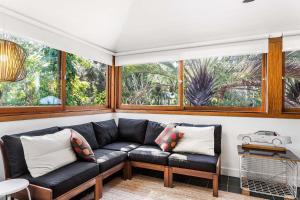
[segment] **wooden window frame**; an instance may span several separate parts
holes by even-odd
[[[143,110],[147,111],[151,110],[170,111],[187,111],[210,112],[230,112],[253,113],[261,113],[265,112],[265,87],[267,58],[267,54],[262,54],[262,82],[261,89],[262,105],[259,107],[244,107],[214,106],[190,106],[184,105],[184,89],[183,85],[184,81],[184,61],[182,60],[178,61],[178,104],[173,106],[174,105],[144,105],[126,104],[122,104],[122,66],[118,66],[118,74],[117,78],[118,82],[118,103],[117,108],[120,110]]]
[[[59,61],[60,73],[59,77],[60,87],[60,98],[63,104],[54,106],[48,105],[50,106],[26,106],[4,107],[0,107],[0,112],[2,119],[0,116],[0,121],[6,121],[6,118],[18,119],[19,118],[14,116],[21,116],[20,119],[34,118],[36,117],[32,115],[40,115],[43,119],[43,116],[51,117],[54,116],[68,116],[68,114],[73,115],[83,114],[96,113],[102,111],[106,112],[110,111],[110,92],[111,72],[112,66],[107,65],[106,88],[106,101],[105,105],[80,106],[67,106],[66,103],[66,60],[67,52],[59,51],[59,58],[58,56]]]
[[[117,79],[118,83],[117,90],[117,107],[118,109],[131,110],[159,110],[174,111],[178,111],[183,106],[179,103],[182,102],[179,100],[183,99],[183,95],[182,90],[183,89],[182,84],[181,77],[183,72],[182,69],[182,61],[178,61],[178,86],[178,104],[176,105],[143,105],[127,104],[123,104],[122,101],[122,66],[118,66],[117,69]]]
[[[64,82],[62,77],[64,77],[64,67],[63,69],[64,63],[62,62],[63,60],[63,54],[61,51],[57,51],[59,52],[58,60],[60,75],[59,74],[60,90],[60,98],[62,102],[62,104],[61,105],[37,106],[20,106],[4,107],[0,107],[0,114],[6,115],[10,114],[14,114],[33,113],[41,113],[56,112],[60,112],[64,110],[64,106],[63,99],[64,96],[63,91],[64,91],[63,86]]]
[[[106,85],[107,96],[105,105],[97,106],[66,106],[66,52],[60,51],[60,92],[62,105],[56,106],[39,106],[17,107],[0,107],[0,121],[10,121],[56,117],[97,114],[117,112],[134,113],[172,114],[183,115],[219,116],[246,117],[277,118],[300,119],[300,108],[284,108],[285,89],[283,80],[285,67],[284,56],[284,52],[282,52],[282,38],[269,38],[269,53],[263,55],[264,57],[262,76],[262,109],[252,110],[248,108],[224,107],[207,107],[209,108],[201,107],[199,109],[195,107],[188,108],[184,104],[183,77],[184,79],[184,62],[179,60],[178,73],[178,105],[172,106],[155,106],[133,105],[121,105],[122,91],[122,71],[121,67],[115,66],[115,57],[113,56],[112,66],[108,66],[107,72]]]
[[[111,70],[111,66],[107,65],[106,72],[106,90],[105,88],[106,94],[106,101],[104,105],[83,105],[73,106],[69,106],[66,104],[66,70],[67,61],[66,63],[67,54],[69,53],[63,52],[64,55],[65,53],[64,60],[61,62],[64,63],[62,66],[64,69],[64,76],[65,82],[64,80],[65,85],[63,85],[63,88],[65,88],[64,95],[64,104],[65,111],[95,111],[99,110],[108,109],[109,108],[109,104],[110,98],[109,100],[110,92],[109,88],[110,86],[110,78],[108,78],[112,75],[110,74]]]
[[[141,107],[133,106],[131,108],[127,108],[118,104],[116,104],[117,107],[116,112],[130,113],[140,113],[163,114],[188,115],[213,116],[221,116],[244,117],[269,118],[300,119],[300,108],[292,108],[290,109],[284,108],[284,79],[283,81],[285,67],[284,62],[284,58],[282,50],[282,36],[277,38],[269,38],[269,50],[268,54],[264,54],[264,66],[265,70],[263,70],[262,75],[264,78],[262,82],[262,106],[261,110],[243,110],[232,108],[228,111],[228,107],[222,108],[218,107],[217,109],[204,109],[202,106],[202,109],[193,108],[189,110],[181,104],[178,106],[178,110],[167,110],[163,107],[152,106],[153,109]],[[120,102],[121,96],[120,90],[120,86],[116,87],[117,93],[116,93],[118,101]],[[183,82],[183,74],[179,75],[179,84]],[[119,74],[114,77],[119,81],[118,85],[120,85],[120,79],[118,78]],[[183,97],[183,92],[179,92],[179,96]],[[179,85],[179,89],[180,88],[183,87]],[[183,72],[183,67],[181,71]],[[179,100],[182,102],[184,100]]]
[[[241,107],[235,106],[192,106],[186,105],[184,106],[184,110],[200,111],[215,112],[240,112],[244,113],[242,112],[250,113],[248,112],[255,113],[261,113],[265,112],[265,86],[266,74],[267,58],[267,54],[265,53],[263,54],[262,55],[262,61],[261,74],[262,78],[261,83],[261,106],[259,107],[245,107],[239,106]]]

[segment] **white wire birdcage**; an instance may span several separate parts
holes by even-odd
[[[280,159],[269,159],[258,157],[244,156],[240,156],[240,185],[242,190],[248,191],[281,197],[289,199],[296,199],[297,195],[297,176],[298,171],[297,162],[292,160]]]

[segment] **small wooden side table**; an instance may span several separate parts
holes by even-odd
[[[10,200],[11,198],[11,194],[18,192],[25,189],[27,190],[28,198],[30,200],[31,200],[31,197],[30,192],[28,188],[29,184],[29,181],[25,179],[10,179],[8,180],[7,180],[0,182],[0,196],[7,196],[7,199]]]
[[[297,198],[297,191],[298,169],[298,163],[300,160],[296,155],[289,150],[282,152],[264,150],[260,150],[244,148],[239,144],[237,148],[240,159],[240,184],[241,190],[243,194],[248,195],[252,192],[276,196],[281,197],[288,200]]]

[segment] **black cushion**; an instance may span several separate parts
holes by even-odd
[[[180,126],[187,126],[202,127],[206,127],[213,126],[215,127],[214,134],[214,150],[216,154],[221,154],[221,143],[222,131],[222,127],[223,126],[214,124],[210,125],[194,124],[181,123]]]
[[[159,147],[155,146],[143,145],[129,152],[128,155],[129,159],[134,161],[145,162],[154,164],[167,165],[168,161],[168,158],[170,154],[169,152],[165,152],[160,149]]]
[[[94,128],[94,130],[99,147],[101,147],[108,144],[113,142],[117,140],[118,136],[118,128],[115,122],[116,121],[112,119],[112,120],[103,121],[99,122],[94,122],[92,123]]]
[[[158,145],[155,142],[155,140],[161,132],[165,129],[165,125],[157,122],[149,121],[147,127],[145,137],[144,144],[147,145]]]
[[[141,145],[137,143],[127,142],[116,142],[109,144],[102,147],[103,149],[107,149],[111,150],[127,152],[132,150],[140,146]]]
[[[87,123],[83,124],[70,126],[60,127],[61,130],[67,128],[73,129],[82,135],[87,141],[93,150],[94,149],[99,148],[99,146],[97,142],[93,127],[92,123]]]
[[[42,176],[35,178],[33,178],[29,173],[20,177],[27,179],[31,183],[40,186],[52,189],[53,191],[53,199],[63,194],[85,182],[95,177],[99,174],[99,169],[97,163],[87,162],[81,162],[77,161],[77,162],[72,163]]]
[[[218,156],[211,156],[198,154],[180,153],[173,153],[175,154],[171,154],[168,159],[169,166],[183,168],[196,170],[210,172],[216,173],[216,166],[218,158]]]
[[[146,131],[148,120],[144,120],[130,119],[120,118],[119,121],[118,125],[119,135],[119,139],[122,141],[127,141],[134,142],[142,144],[144,141]]]
[[[126,160],[127,156],[127,153],[121,151],[117,151],[104,149],[95,149],[94,152],[99,168],[100,173],[104,172],[105,171]]]
[[[59,131],[59,127],[51,127],[51,128],[21,133],[20,134],[8,135],[3,136],[2,139],[4,143],[4,148],[7,156],[10,173],[11,178],[16,178],[24,174],[30,173],[29,172],[26,163],[24,155],[24,153],[22,145],[20,138],[20,136],[24,135],[25,136],[39,136],[49,134],[51,134]]]

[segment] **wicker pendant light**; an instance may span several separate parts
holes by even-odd
[[[11,41],[5,40],[0,39],[0,82],[13,82],[21,80],[25,78],[26,76],[26,70],[24,64],[26,58],[26,54],[24,49],[19,45]]]

